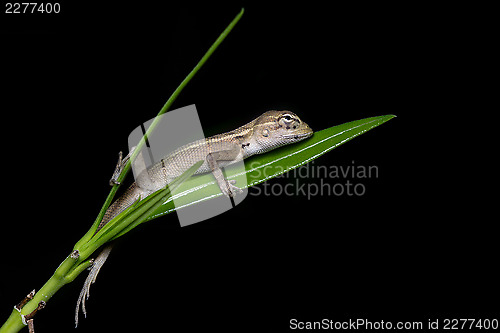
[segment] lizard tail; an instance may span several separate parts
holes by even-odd
[[[96,280],[98,273],[110,254],[113,244],[108,244],[102,251],[95,260],[85,281],[81,291],[76,305],[75,314],[75,327],[78,327],[80,304],[85,318],[87,313],[86,310],[85,301],[88,300],[90,293],[90,287]],[[96,233],[112,219],[127,208],[137,200],[140,199],[142,200],[148,193],[133,183],[122,196],[117,199],[107,210],[104,215],[102,220],[97,228]]]
[[[90,287],[96,280],[98,274],[101,268],[104,264],[108,257],[110,253],[112,248],[112,244],[106,246],[95,260],[92,267],[90,272],[84,283],[78,299],[75,311],[75,327],[78,327],[79,315],[80,303],[82,306],[82,311],[85,317],[87,316],[85,302],[89,298],[90,294]]]

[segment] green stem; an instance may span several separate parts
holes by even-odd
[[[61,287],[70,282],[67,278],[68,274],[73,267],[77,260],[78,259],[68,256],[56,270],[52,276],[27,304],[22,308],[20,313],[15,308],[6,322],[0,329],[0,333],[17,332],[25,326],[22,322],[21,315],[25,315],[31,313],[38,305],[41,300],[47,302]]]
[[[0,333],[4,333],[17,332],[22,329],[25,325],[23,324],[20,316],[18,310],[14,309],[11,314],[2,327],[0,327]]]
[[[244,9],[243,7],[239,13],[219,36],[209,49],[189,74],[185,78],[172,94],[157,115],[151,124],[143,137],[136,147],[130,158],[124,167],[117,181],[121,183],[128,173],[131,167],[131,164],[135,159],[145,142],[145,138],[150,137],[160,120],[160,116],[164,114],[171,106],[185,87],[202,67],[218,47],[228,35],[241,18],[244,13]],[[112,201],[120,185],[114,185],[100,211],[97,218],[92,227],[76,245],[74,249],[76,249],[82,244],[88,241],[93,235],[105,212]]]
[[[47,301],[62,287],[66,284],[71,282],[86,268],[90,266],[90,261],[82,262],[91,254],[88,250],[78,258],[67,257],[56,270],[52,276],[27,304],[22,309],[19,313],[15,308],[9,317],[0,328],[0,333],[12,333],[17,332],[25,326],[22,321],[21,314],[24,315],[31,313],[38,305],[40,301]],[[118,180],[120,182],[124,179],[130,169],[131,163],[138,153],[144,142],[144,138],[150,135],[159,121],[159,117],[168,110],[180,93],[231,31],[244,13],[243,8],[213,44],[194,68],[181,83],[166,102],[149,128],[126,165]],[[111,203],[119,185],[114,185],[110,192],[95,221],[90,229],[74,246],[74,250],[78,249],[92,238],[106,210]],[[120,231],[118,235],[112,235],[116,238],[140,223],[145,217],[139,219],[125,230]],[[160,199],[153,207],[153,209],[161,202]],[[98,249],[95,246],[93,250]]]
[[[140,151],[145,142],[145,138],[150,136],[160,120],[160,116],[168,110],[185,87],[201,68],[227,36],[238,22],[244,13],[243,7],[240,12],[219,36],[215,42],[211,46],[198,63],[175,90],[159,112],[158,114],[151,124],[128,161],[118,179],[119,183],[123,180],[131,167],[131,164]]]

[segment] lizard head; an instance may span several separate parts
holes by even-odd
[[[253,135],[255,140],[262,150],[265,151],[284,145],[297,142],[305,139],[313,135],[313,130],[295,114],[289,111],[267,111],[255,120],[253,126],[254,126]]]

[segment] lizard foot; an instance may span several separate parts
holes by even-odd
[[[116,167],[110,180],[109,181],[110,186],[119,185],[121,184],[118,180],[126,164],[135,150],[136,146],[132,147],[129,153],[123,159],[123,154],[120,150]]]
[[[223,194],[227,196],[228,197],[234,197],[235,195],[235,193],[241,193],[244,191],[243,190],[233,184],[236,184],[236,180],[227,180],[222,184],[220,184],[220,188]]]

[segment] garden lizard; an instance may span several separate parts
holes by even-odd
[[[311,128],[296,115],[289,111],[268,111],[252,121],[232,131],[220,134],[185,145],[175,150],[155,164],[139,173],[135,181],[106,211],[97,229],[96,233],[114,217],[138,200],[142,200],[152,193],[163,188],[174,179],[182,174],[195,163],[201,160],[205,161],[194,174],[212,172],[222,193],[229,197],[233,197],[240,189],[234,185],[236,181],[229,181],[224,177],[221,168],[239,161],[256,154],[260,154],[285,145],[297,142],[312,136],[313,132]],[[90,286],[95,280],[100,269],[106,260],[112,247],[108,245],[97,257],[85,282],[79,297],[76,308],[75,317],[76,326],[78,323],[78,316],[80,303],[86,316],[85,301],[88,297]],[[117,168],[118,174],[123,163],[119,161]],[[116,171],[110,183],[115,182]]]

